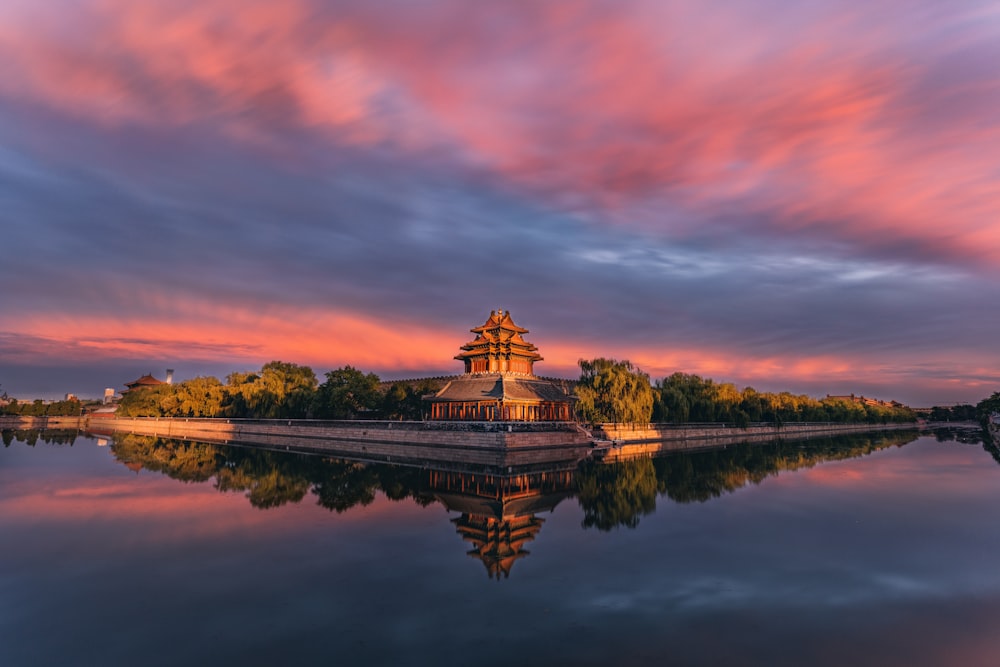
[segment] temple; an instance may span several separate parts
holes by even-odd
[[[515,373],[532,376],[534,362],[543,360],[534,345],[524,340],[523,335],[529,331],[517,326],[512,320],[509,311],[498,310],[492,311],[486,323],[469,331],[477,335],[474,340],[462,346],[462,352],[454,358],[465,363],[465,373]]]
[[[169,384],[154,377],[150,374],[146,374],[131,382],[124,383],[127,389],[122,392],[123,393],[137,389],[157,386],[167,384]]]
[[[529,331],[514,324],[509,311],[494,310],[484,324],[469,330],[477,336],[461,347],[461,351],[455,358],[465,364],[465,374],[452,379],[437,393],[424,398],[430,405],[430,420],[495,421],[536,421],[555,422],[573,420],[573,398],[569,382],[536,377],[533,371],[534,363],[543,359],[535,346],[522,337]]]

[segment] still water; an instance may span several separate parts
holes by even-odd
[[[995,453],[980,443],[911,434],[748,446],[607,465],[562,466],[514,471],[512,475],[397,467],[132,436],[103,440],[66,433],[5,433],[0,455],[0,665],[366,664],[373,665],[989,665],[1000,663],[1000,521],[1000,470]]]

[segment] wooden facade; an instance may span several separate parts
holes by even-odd
[[[573,419],[571,403],[567,402],[547,401],[533,402],[517,402],[498,400],[494,401],[481,400],[477,401],[452,401],[431,403],[430,420],[498,421],[569,421]]]

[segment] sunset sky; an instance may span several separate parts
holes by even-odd
[[[969,0],[548,2],[241,0],[5,0],[0,6],[0,389],[18,397],[97,396],[144,373],[176,369],[176,379],[254,369],[273,359],[311,365],[319,375],[347,363],[389,379],[461,372],[453,357],[494,308],[507,308],[544,355],[538,373],[573,378],[580,357],[628,358],[657,380],[678,370],[772,392],[858,393],[920,406],[983,399],[1000,385],[1000,5]]]

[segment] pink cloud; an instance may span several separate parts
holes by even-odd
[[[915,57],[912,33],[931,29],[908,15],[902,27],[888,21],[899,8],[844,11],[832,7],[772,25],[749,5],[724,13],[693,5],[662,8],[656,3],[558,6],[514,4],[500,8],[449,3],[417,10],[400,5],[392,16],[358,5],[327,14],[307,3],[233,2],[135,3],[106,0],[75,9],[82,30],[73,35],[60,25],[67,17],[42,9],[11,9],[0,33],[0,52],[21,74],[6,79],[3,89],[106,122],[179,124],[215,118],[234,136],[263,141],[276,129],[290,124],[334,134],[342,141],[373,143],[388,140],[416,148],[449,136],[469,159],[542,196],[587,200],[607,217],[676,235],[692,231],[642,210],[641,202],[667,198],[694,220],[719,211],[766,213],[771,222],[759,230],[769,234],[803,233],[847,241],[864,250],[904,239],[938,253],[994,266],[1000,258],[1000,198],[995,171],[1000,148],[1000,123],[982,117],[975,123],[927,120],[927,109],[951,95],[988,104],[1000,88],[997,78],[963,85],[983,90],[957,90],[946,82],[923,100],[911,94],[932,59]],[[944,56],[970,38],[970,28],[939,36],[929,47]],[[407,116],[386,115],[381,103],[387,95],[407,105]]]

